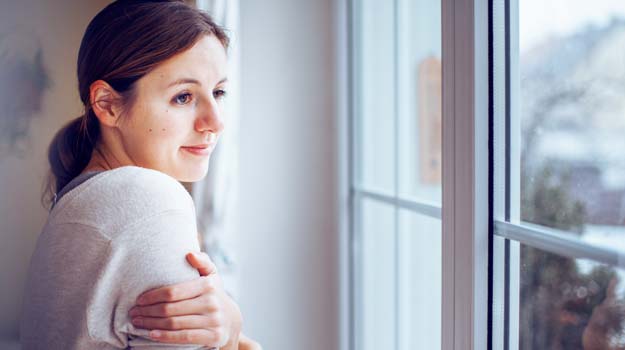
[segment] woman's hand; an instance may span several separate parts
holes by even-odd
[[[223,288],[223,283],[216,270],[215,266],[207,255],[203,253],[189,253],[186,257],[188,262],[200,272],[201,277],[194,280],[151,290],[140,295],[135,306],[129,311],[133,323],[136,327],[153,330],[149,333],[153,340],[167,343],[198,344],[230,350],[237,350],[242,323],[242,318],[239,308],[225,292]]]
[[[242,333],[241,332],[238,350],[262,350],[262,348],[259,344],[247,337]]]

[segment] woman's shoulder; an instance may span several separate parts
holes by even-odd
[[[165,173],[152,169],[135,166],[125,166],[104,172],[97,184],[97,190],[109,190],[108,195],[119,196],[130,196],[138,198],[147,197],[153,199],[186,200],[191,200],[190,195],[180,182]]]
[[[146,217],[177,210],[183,214],[194,215],[195,211],[191,197],[185,188],[176,180],[168,175],[156,170],[133,166],[126,166],[106,171],[68,193],[68,197],[58,203],[51,213],[49,219],[55,223],[74,223],[83,224],[100,228],[105,227],[106,232],[112,230],[114,226],[126,225]]]

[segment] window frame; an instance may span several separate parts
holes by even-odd
[[[610,265],[618,266],[620,261],[625,261],[625,254],[614,250],[593,245],[574,238],[564,231],[520,221],[520,162],[520,144],[521,140],[520,129],[521,119],[518,111],[520,86],[519,81],[519,44],[518,40],[519,26],[519,0],[491,0],[498,2],[503,2],[507,11],[506,16],[509,22],[506,26],[507,48],[509,52],[507,59],[507,72],[492,72],[496,74],[505,74],[505,87],[508,97],[503,103],[508,104],[505,108],[507,115],[496,113],[493,118],[505,119],[504,123],[506,130],[495,136],[505,142],[508,148],[505,161],[507,169],[500,171],[495,170],[495,175],[509,173],[503,181],[507,181],[506,189],[503,193],[495,194],[495,198],[499,197],[506,201],[501,205],[510,206],[509,214],[494,216],[494,235],[508,240],[515,241],[528,246],[566,257],[578,259],[586,259]],[[513,132],[507,129],[515,129],[519,132]]]
[[[442,209],[443,231],[443,322],[443,350],[484,349],[488,346],[489,274],[488,268],[490,240],[489,227],[490,216],[489,199],[489,53],[488,31],[489,27],[489,4],[487,0],[442,0],[443,32],[443,204]]]
[[[489,230],[489,109],[488,39],[488,0],[442,0],[442,70],[443,74],[442,127],[443,181],[442,208],[420,201],[409,200],[356,188],[354,169],[355,110],[354,81],[354,28],[353,13],[355,0],[341,0],[336,2],[337,49],[337,133],[339,153],[337,158],[339,182],[338,201],[341,212],[339,226],[341,236],[339,249],[340,263],[340,349],[355,350],[354,310],[355,306],[354,279],[358,247],[354,214],[358,197],[368,197],[424,215],[441,219],[442,228],[442,350],[485,349],[488,339],[488,266],[490,237]]]
[[[355,266],[354,201],[357,196],[365,196],[429,216],[442,218],[443,279],[442,312],[442,349],[518,349],[519,325],[509,320],[518,319],[520,244],[576,259],[582,258],[615,266],[625,260],[625,254],[579,241],[558,230],[520,222],[520,164],[514,161],[520,151],[520,117],[517,111],[519,93],[518,30],[518,0],[442,0],[443,102],[443,185],[442,208],[415,201],[399,199],[387,195],[354,189],[353,170],[354,109],[353,32],[355,28],[352,19],[355,0],[341,0],[336,2],[338,97],[337,101],[339,154],[338,163],[341,244],[339,250],[341,265],[341,309],[341,350],[354,350],[354,286],[353,271]],[[504,6],[505,24],[497,28],[493,26],[495,6]],[[497,89],[497,75],[504,74],[505,94],[503,101],[493,90]],[[503,48],[505,68],[495,66],[491,60]],[[491,143],[493,136],[503,140],[505,146],[501,150]]]
[[[495,142],[505,144],[505,152],[499,152],[495,146],[493,150],[494,164],[505,164],[493,167],[495,183],[506,184],[501,186],[493,186],[495,202],[493,221],[493,234],[495,243],[493,265],[504,266],[494,272],[493,283],[493,300],[492,309],[502,313],[493,311],[493,343],[501,346],[494,349],[518,350],[519,332],[519,324],[509,320],[519,319],[520,265],[520,246],[524,245],[561,256],[576,259],[585,259],[613,266],[623,266],[619,263],[625,260],[625,254],[618,251],[592,245],[575,238],[564,231],[521,221],[520,208],[520,179],[521,117],[519,113],[520,100],[519,31],[519,0],[490,0],[504,12],[496,14],[505,18],[503,27],[491,24],[495,39],[493,57],[503,58],[505,62],[504,68],[495,66],[492,72],[495,83],[502,76],[506,98],[493,98],[496,111],[492,116]],[[494,83],[494,89],[498,89],[500,84]],[[497,285],[498,281],[504,286]]]

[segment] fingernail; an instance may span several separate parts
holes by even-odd
[[[138,317],[137,318],[133,318],[132,321],[133,324],[138,326],[142,326],[143,325],[143,321],[142,318]]]
[[[161,332],[157,330],[153,330],[149,332],[149,336],[153,338],[157,338],[161,336]]]

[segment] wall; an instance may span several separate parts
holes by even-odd
[[[76,60],[79,44],[89,20],[105,5],[107,1],[62,0],[48,1],[23,0],[12,2],[3,1],[0,7],[0,36],[4,36],[8,31],[17,30],[27,33],[28,38],[38,37],[43,49],[43,58],[53,84],[44,94],[40,112],[35,116],[31,125],[31,136],[25,144],[24,151],[19,157],[16,153],[0,154],[0,284],[2,293],[0,299],[0,339],[17,337],[22,288],[24,284],[29,259],[34,249],[34,244],[48,213],[40,203],[40,198],[43,180],[47,170],[46,149],[54,133],[63,123],[81,114],[81,106],[77,91]],[[9,94],[14,92],[1,91],[0,93]]]
[[[317,1],[269,0],[265,1],[241,0],[241,110],[240,209],[241,227],[239,256],[240,266],[241,305],[245,319],[245,331],[260,340],[265,349],[338,349],[338,243],[336,193],[336,123],[335,100],[333,6],[330,0]]]

